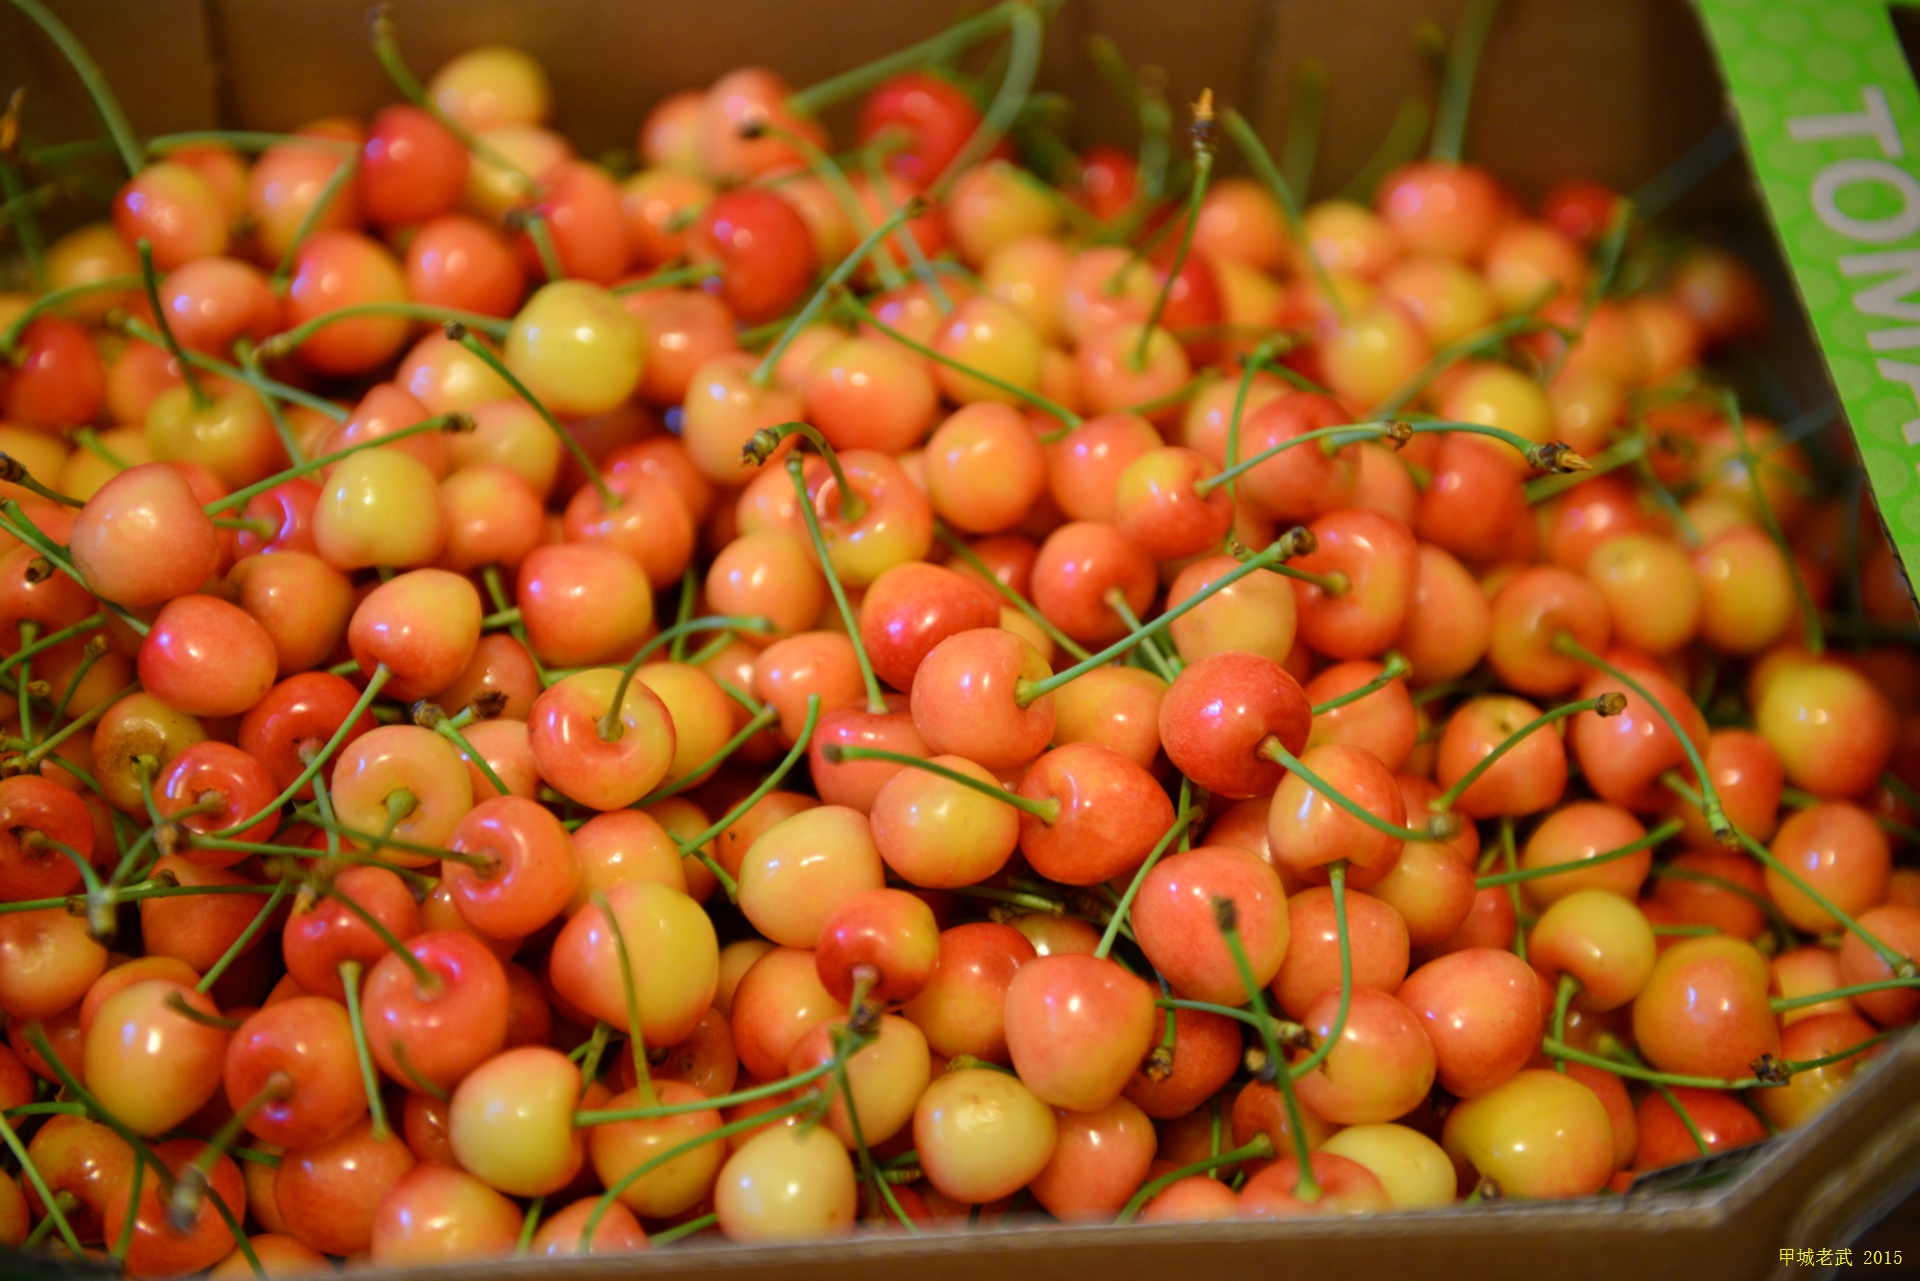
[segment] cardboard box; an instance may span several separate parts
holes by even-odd
[[[1162,1281],[1183,1277],[1471,1277],[1478,1281],[1611,1281],[1635,1275],[1754,1278],[1802,1273],[1780,1251],[1837,1247],[1920,1185],[1920,1039],[1895,1040],[1833,1109],[1813,1124],[1740,1156],[1717,1186],[1552,1204],[1503,1204],[1351,1220],[1124,1227],[1025,1226],[984,1233],[879,1237],[782,1249],[687,1245],[660,1253],[556,1267],[527,1262],[467,1266],[437,1275],[471,1278],[698,1276],[716,1281],[977,1281],[987,1275],[1018,1281]],[[742,64],[770,65],[797,87],[940,30],[955,7],[923,0],[542,0],[397,0],[393,7],[409,62],[423,73],[473,44],[508,41],[528,49],[554,73],[557,125],[588,153],[630,146],[650,104]],[[1133,63],[1163,67],[1170,101],[1188,102],[1204,87],[1275,135],[1302,59],[1318,60],[1331,76],[1316,191],[1333,191],[1367,159],[1405,95],[1431,92],[1430,73],[1408,36],[1425,19],[1451,29],[1465,0],[1068,0],[1050,27],[1042,84],[1073,99],[1080,139],[1131,141],[1132,123],[1079,54],[1088,35],[1107,34]],[[1681,0],[1510,0],[1490,40],[1475,96],[1467,151],[1528,194],[1564,176],[1589,175],[1630,191],[1683,154],[1725,118],[1725,93],[1697,15]],[[367,113],[396,97],[369,52],[360,0],[53,0],[112,82],[140,134],[215,126],[284,130],[325,114]],[[31,85],[30,128],[50,140],[97,133],[85,96],[54,50],[0,4],[0,86]],[[1776,335],[1765,359],[1803,407],[1832,396],[1801,313],[1776,272]],[[1763,215],[1738,159],[1690,197],[1687,211],[1750,249],[1768,252]]]

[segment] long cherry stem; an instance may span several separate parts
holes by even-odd
[[[591,899],[606,924],[614,942],[617,963],[620,969],[624,1009],[628,1022],[627,1035],[636,1077],[636,1091],[644,1105],[656,1105],[658,1100],[653,1088],[647,1061],[647,1052],[631,959],[623,928],[603,891],[596,891]]]
[[[152,319],[164,347],[178,366],[194,406],[197,410],[206,410],[213,402],[185,355],[171,328],[167,312],[160,298],[151,242],[143,237],[137,243],[142,285]]]
[[[825,542],[812,496],[808,492],[804,471],[804,457],[796,452],[789,454],[786,467],[813,550],[845,628],[865,688],[869,714],[882,715],[889,711],[884,692],[875,673],[863,640],[858,616],[850,604]],[[847,510],[854,493],[842,483],[841,493],[843,511]]]
[[[763,616],[716,615],[691,619],[663,629],[638,649],[634,655],[622,668],[607,713],[600,719],[598,732],[603,741],[615,741],[622,735],[620,711],[635,673],[652,656],[681,636],[708,631],[746,631],[764,635],[774,630],[771,621]]]
[[[1305,765],[1274,737],[1268,737],[1258,748],[1259,753],[1279,764],[1354,818],[1381,833],[1404,841],[1441,842],[1451,839],[1460,832],[1460,820],[1450,813],[1434,813],[1423,828],[1399,825],[1389,822],[1331,786]]]
[[[68,27],[40,0],[11,0],[12,5],[35,24],[54,43],[81,81],[129,176],[137,174],[144,163],[144,150],[98,65]]]
[[[964,787],[1026,813],[1048,826],[1058,819],[1061,804],[1055,799],[1035,800],[1007,790],[996,783],[982,781],[933,761],[887,750],[831,744],[822,748],[822,758],[830,764],[854,761],[878,761],[915,769]]]
[[[384,663],[376,667],[360,697],[327,743],[306,763],[301,772],[276,798],[254,814],[227,828],[212,834],[217,837],[229,838],[278,813],[282,806],[295,797],[320,771],[331,757],[343,745],[361,716],[367,711],[393,674]]]
[[[1278,200],[1292,243],[1300,247],[1307,260],[1316,285],[1339,321],[1344,325],[1350,318],[1345,300],[1333,280],[1311,237],[1306,232],[1300,200],[1251,126],[1237,110],[1229,107],[1222,116],[1224,126],[1257,178]]]
[[[1351,941],[1347,920],[1346,879],[1348,870],[1344,859],[1328,865],[1329,879],[1334,909],[1336,937],[1340,961],[1340,998],[1335,1017],[1328,1034],[1305,1060],[1284,1069],[1285,1075],[1297,1080],[1319,1067],[1323,1063],[1344,1034],[1350,1007],[1353,987]]]
[[[1430,802],[1430,808],[1436,813],[1450,811],[1464,793],[1508,753],[1533,734],[1540,730],[1581,713],[1591,711],[1603,717],[1610,717],[1626,710],[1625,695],[1609,692],[1588,699],[1580,700],[1551,709],[1516,730],[1501,742],[1493,747],[1450,787]]]
[[[1775,512],[1761,475],[1762,462],[1756,456],[1749,441],[1738,399],[1730,389],[1721,392],[1723,414],[1733,431],[1739,458],[1745,470],[1754,506],[1769,537],[1778,549],[1791,581],[1804,627],[1806,649],[1817,658],[1825,652],[1825,638],[1818,609]]]
[[[780,359],[799,334],[816,319],[845,282],[893,230],[925,211],[918,199],[910,201],[866,235],[849,255],[838,264],[786,326],[749,376],[749,381],[760,388],[770,385]]]
[[[38,316],[57,309],[77,299],[101,292],[125,293],[143,288],[143,278],[138,275],[116,275],[94,280],[83,281],[40,294],[24,307],[0,333],[0,358],[13,359],[18,340],[25,328]]]
[[[1038,392],[1011,383],[961,362],[913,338],[883,321],[855,296],[842,291],[840,306],[861,322],[888,338],[929,360],[975,379],[1021,402],[1045,412],[1070,427],[1078,426],[1083,420],[1081,416]]]
[[[1702,800],[1702,813],[1717,841],[1724,845],[1736,845],[1741,838],[1725,813],[1723,805],[1697,746],[1664,703],[1652,697],[1643,684],[1616,665],[1590,652],[1568,632],[1555,637],[1552,647],[1556,652],[1584,663],[1615,679],[1640,698],[1667,724],[1693,768]]]
[[[1299,551],[1302,535],[1311,538],[1304,530],[1292,531],[1208,585],[1207,589],[1166,610],[1152,621],[1070,668],[1039,681],[1021,680],[1015,685],[1015,704],[1023,708],[1086,673],[1123,655],[1145,638],[1157,634],[1216,594],[1252,573],[1273,568]]]
[[[1244,988],[1249,992],[1252,1010],[1266,1056],[1266,1065],[1261,1074],[1263,1079],[1270,1071],[1273,1084],[1280,1090],[1286,1110],[1299,1171],[1295,1194],[1301,1201],[1310,1202],[1319,1199],[1320,1189],[1312,1170],[1311,1147],[1305,1131],[1304,1118],[1294,1087],[1294,1076],[1288,1069],[1275,1024],[1267,1008],[1262,986],[1257,982],[1237,926],[1237,906],[1232,898],[1217,895],[1212,900],[1216,926],[1229,952]]]
[[[1815,887],[1796,871],[1774,855],[1766,846],[1736,827],[1734,831],[1738,843],[1757,861],[1780,876],[1834,919],[1846,930],[1874,950],[1897,978],[1908,979],[1920,975],[1920,968],[1915,961],[1890,946]]]
[[[1190,784],[1182,780],[1183,803],[1172,824],[1156,844],[1137,870],[1114,910],[1104,933],[1092,955],[1103,960],[1108,956],[1128,915],[1131,905],[1148,875],[1180,834],[1186,830],[1196,817],[1196,810],[1190,805],[1184,803]]]
[[[756,788],[717,821],[695,837],[689,839],[673,838],[681,853],[695,855],[708,867],[731,902],[737,901],[738,883],[705,849],[706,844],[737,821],[780,783],[806,754],[821,711],[820,695],[809,695],[805,721],[792,749]]]
[[[372,1136],[376,1142],[385,1142],[391,1134],[380,1092],[380,1081],[371,1056],[360,999],[361,964],[353,959],[340,963],[339,972],[345,994],[344,999],[350,1021],[357,1060],[372,1120]]]
[[[39,1196],[46,1213],[75,1259],[84,1258],[84,1251],[65,1213],[46,1183],[12,1125],[4,1113],[0,1113],[0,1140],[11,1151],[21,1168],[22,1173]]]
[[[1243,1146],[1213,1154],[1167,1172],[1143,1184],[1116,1215],[1115,1223],[1129,1223],[1141,1209],[1166,1188],[1186,1178],[1208,1173],[1223,1166],[1250,1160],[1265,1160],[1274,1157],[1272,1142],[1265,1133],[1259,1133]]]
[[[323,313],[265,340],[256,350],[262,360],[272,360],[291,355],[316,333],[337,322],[367,316],[389,316],[441,324],[452,321],[496,339],[505,338],[509,327],[509,322],[488,315],[459,309],[407,301],[379,301],[350,305]]]
[[[1030,602],[997,576],[989,565],[957,535],[943,524],[936,522],[934,530],[936,538],[948,547],[955,557],[973,569],[981,580],[998,593],[1007,603],[1042,630],[1058,647],[1078,660],[1088,659],[1089,652],[1062,631]]]
[[[380,4],[370,14],[370,30],[373,52],[395,85],[409,102],[429,115],[452,135],[475,158],[507,175],[525,197],[537,194],[539,187],[534,179],[444,111],[409,68],[398,48],[397,31],[385,4]]]
[[[458,322],[448,322],[443,327],[444,336],[460,345],[498,375],[522,401],[532,408],[555,435],[594,488],[605,511],[614,511],[620,504],[620,498],[607,484],[596,465],[588,456],[579,442],[554,416],[523,381],[496,354]]]
[[[1144,368],[1150,338],[1157,327],[1176,283],[1187,261],[1211,175],[1214,158],[1214,111],[1211,89],[1203,90],[1194,108],[1191,134],[1194,157],[1194,168],[1189,191],[1185,221],[1163,284],[1143,325],[1131,356],[1130,366],[1136,373]]]
[[[1397,652],[1390,651],[1381,673],[1361,686],[1321,703],[1312,705],[1311,712],[1314,717],[1336,710],[1367,698],[1406,676],[1411,669],[1406,659]]]
[[[1432,160],[1451,165],[1461,164],[1469,104],[1481,54],[1501,0],[1472,0],[1462,17],[1447,55],[1443,79],[1429,153]]]
[[[1563,863],[1517,871],[1494,874],[1478,877],[1475,883],[1476,889],[1495,888],[1578,871],[1621,859],[1654,847],[1684,831],[1684,822],[1673,818],[1653,829],[1637,840],[1590,857]]]

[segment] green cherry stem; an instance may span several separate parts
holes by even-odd
[[[1539,730],[1588,711],[1603,717],[1618,715],[1626,709],[1626,697],[1616,692],[1609,692],[1587,699],[1575,701],[1549,710],[1515,731],[1489,751],[1450,787],[1430,802],[1430,808],[1437,813],[1450,811],[1464,793],[1513,748]]]
[[[1292,345],[1292,340],[1283,335],[1266,339],[1243,358],[1243,368],[1238,384],[1227,431],[1223,471],[1212,477],[1203,479],[1199,484],[1208,486],[1208,490],[1201,490],[1196,484],[1196,492],[1209,492],[1212,485],[1223,483],[1227,486],[1230,503],[1237,508],[1236,479],[1242,472],[1235,470],[1239,465],[1240,431],[1254,378]]]
[[[1594,477],[1634,463],[1645,457],[1647,437],[1644,432],[1637,432],[1614,443],[1593,456],[1586,471],[1572,474],[1552,474],[1534,477],[1523,484],[1523,498],[1530,506],[1545,501]]]
[[[846,630],[866,692],[869,714],[884,715],[889,710],[883,689],[874,671],[862,637],[857,613],[853,610],[833,563],[822,532],[813,497],[809,494],[804,473],[804,457],[796,451],[788,455],[786,467],[814,553]],[[843,512],[848,510],[854,494],[843,479],[840,490]],[[857,521],[859,517],[848,515],[848,521]]]
[[[10,0],[14,7],[35,24],[52,41],[80,79],[129,176],[136,175],[144,164],[144,153],[138,138],[99,67],[70,29],[40,0]]]
[[[1289,449],[1311,442],[1320,442],[1324,451],[1333,452],[1346,445],[1363,441],[1385,439],[1393,442],[1396,449],[1413,435],[1410,424],[1395,420],[1372,423],[1349,424],[1310,430],[1282,441],[1245,459],[1237,458],[1239,416],[1244,406],[1244,390],[1250,386],[1252,373],[1263,363],[1250,360],[1242,384],[1242,395],[1236,400],[1235,415],[1230,430],[1228,465],[1222,470],[1195,483],[1193,487],[1196,494],[1204,497],[1222,485],[1228,486],[1231,495],[1234,482],[1242,475]]]
[[[1882,991],[1909,989],[1920,987],[1920,977],[1904,977],[1852,985],[1823,992],[1791,997],[1776,997],[1771,1000],[1771,1007],[1775,1014],[1821,1004],[1828,1001],[1845,999]]]
[[[1618,681],[1655,711],[1667,725],[1681,746],[1692,767],[1700,789],[1702,813],[1717,841],[1724,845],[1736,845],[1740,838],[1724,811],[1724,807],[1697,746],[1665,705],[1650,695],[1643,684],[1616,665],[1587,650],[1569,633],[1563,632],[1554,639],[1552,647],[1556,652],[1591,666]]]
[[[1311,238],[1305,230],[1302,210],[1298,197],[1251,126],[1237,110],[1229,107],[1222,116],[1224,126],[1259,181],[1269,189],[1279,202],[1292,242],[1302,248],[1318,288],[1339,321],[1343,324],[1350,319],[1344,298],[1336,287],[1327,268]]]
[[[1344,1034],[1350,1007],[1353,987],[1352,972],[1351,937],[1347,921],[1346,881],[1347,869],[1345,860],[1338,860],[1328,865],[1329,879],[1335,915],[1335,925],[1340,961],[1340,998],[1335,1018],[1328,1034],[1305,1060],[1286,1069],[1284,1074],[1298,1080],[1321,1065]],[[1251,975],[1243,974],[1243,982]]]
[[[1477,889],[1495,888],[1582,870],[1627,857],[1658,845],[1680,834],[1684,829],[1684,823],[1676,818],[1659,825],[1637,840],[1590,857],[1565,863],[1477,877],[1475,884]]]
[[[1083,662],[1089,657],[1089,651],[1067,636],[1029,601],[1000,579],[966,542],[942,523],[935,522],[935,535],[957,558],[974,570],[979,578],[998,593],[1008,604],[1037,626],[1063,651]]]
[[[1447,55],[1429,152],[1433,160],[1456,166],[1461,163],[1469,104],[1480,58],[1491,26],[1500,6],[1500,0],[1472,0],[1462,17]]]
[[[649,1245],[654,1248],[659,1248],[673,1244],[685,1238],[700,1233],[718,1224],[718,1213],[710,1212],[665,1230],[649,1233],[648,1238]]]
[[[4,675],[16,665],[43,651],[53,648],[71,639],[104,626],[106,620],[104,615],[96,613],[81,621],[70,626],[37,638],[32,644],[24,645],[12,655],[0,661],[0,676]]]
[[[356,150],[337,163],[312,202],[303,213],[270,278],[269,284],[276,296],[285,294],[300,250],[311,237],[335,201],[360,171],[360,153]]]
[[[1252,573],[1276,568],[1288,557],[1301,551],[1303,539],[1311,541],[1311,535],[1302,528],[1291,531],[1213,582],[1207,591],[1195,594],[1114,643],[1062,672],[1038,681],[1022,680],[1015,685],[1015,704],[1023,708],[1092,670],[1125,654],[1143,639],[1157,634],[1222,590]]]
[[[1032,816],[1045,825],[1051,825],[1059,817],[1060,805],[1057,799],[1036,800],[1005,789],[996,783],[985,782],[933,761],[880,749],[830,744],[822,748],[822,759],[829,764],[863,761],[879,761],[919,770],[1001,802]]]
[[[1116,1216],[1115,1223],[1129,1223],[1154,1197],[1176,1182],[1242,1161],[1271,1159],[1275,1154],[1270,1138],[1262,1133],[1257,1135],[1244,1146],[1213,1154],[1167,1172],[1143,1184]]]
[[[844,518],[856,522],[865,512],[865,501],[851,485],[843,469],[837,452],[818,429],[804,422],[795,420],[756,430],[742,449],[742,466],[762,466],[788,437],[797,435],[812,443],[828,466],[835,480],[842,498],[841,508]]]
[[[166,310],[160,298],[151,242],[142,237],[136,246],[141,268],[141,282],[152,319],[164,347],[176,362],[195,408],[204,411],[213,403],[186,356],[171,328]]]
[[[1738,399],[1729,389],[1721,392],[1723,413],[1734,433],[1739,458],[1744,469],[1755,507],[1770,538],[1778,549],[1791,579],[1805,631],[1805,646],[1816,658],[1825,652],[1825,638],[1818,609],[1775,512],[1761,476],[1762,462],[1756,457],[1749,441]]]
[[[354,959],[340,963],[339,969],[359,1068],[372,1120],[372,1134],[376,1142],[384,1142],[391,1134],[380,1091],[380,1081],[371,1056],[360,998],[362,964]]]
[[[507,321],[479,313],[407,301],[377,301],[346,306],[320,314],[297,326],[266,339],[257,350],[261,360],[279,359],[294,353],[317,332],[337,322],[365,316],[389,316],[440,324],[453,321],[498,340],[506,336],[509,326]]]
[[[1042,50],[1043,22],[1030,4],[1020,3],[1008,7],[1007,21],[1010,27],[1009,53],[1005,75],[974,132],[928,188],[929,199],[942,201],[959,177],[984,159],[1017,118],[1031,90],[1039,65]]]
[[[249,948],[265,927],[294,884],[292,878],[282,877],[256,916],[194,986],[195,990],[203,994],[207,993],[232,964]]]
[[[1381,673],[1370,681],[1346,693],[1321,703],[1312,705],[1311,714],[1316,718],[1324,713],[1336,710],[1367,698],[1406,676],[1411,669],[1406,659],[1396,651],[1389,651]]]
[[[1183,779],[1181,805],[1172,824],[1156,844],[1137,870],[1117,905],[1093,955],[1102,960],[1109,955],[1127,918],[1131,905],[1148,875],[1180,834],[1185,831],[1197,816],[1197,809],[1186,803],[1191,784]]]
[[[181,354],[183,368],[190,367],[251,385],[256,391],[320,413],[336,423],[344,423],[351,415],[346,408],[323,397],[261,375],[250,375],[246,370],[202,353],[188,350]],[[149,326],[134,317],[121,317],[114,326],[125,335],[156,346],[166,347],[165,340]],[[390,443],[390,436],[377,443]]]
[[[398,48],[397,31],[385,3],[375,6],[370,16],[370,30],[373,52],[396,87],[408,101],[428,114],[459,141],[468,152],[484,163],[505,173],[526,197],[533,197],[540,189],[534,179],[444,111],[408,67]]]
[[[644,810],[661,801],[690,790],[703,782],[752,738],[778,721],[778,711],[770,707],[762,707],[724,744],[708,758],[690,770],[678,780],[663,784],[633,804],[631,808]]]
[[[1550,1021],[1549,1041],[1557,1044],[1564,1043],[1566,1018],[1572,1000],[1583,988],[1578,978],[1570,973],[1562,973],[1556,989],[1554,1005]],[[1565,1058],[1553,1055],[1555,1071],[1563,1074],[1567,1071]]]
[[[1163,653],[1156,637],[1147,637],[1141,643],[1140,650],[1150,668],[1163,679],[1170,683],[1178,676],[1180,663]],[[1104,600],[1130,631],[1138,631],[1143,623],[1129,605],[1122,590],[1116,587],[1109,590]]]
[[[821,701],[818,693],[809,696],[805,721],[792,749],[756,788],[717,821],[695,837],[689,839],[673,838],[681,853],[695,855],[709,868],[731,903],[737,901],[738,884],[705,849],[706,844],[737,821],[781,782],[806,754],[821,711]]]
[[[1874,950],[1897,978],[1910,979],[1920,976],[1920,969],[1913,960],[1890,946],[1778,858],[1763,844],[1736,827],[1734,831],[1738,843],[1757,861],[1780,876],[1832,917],[1846,930]]]
[[[1243,986],[1249,993],[1255,1025],[1261,1037],[1266,1058],[1259,1080],[1271,1073],[1273,1083],[1282,1093],[1300,1174],[1295,1194],[1300,1200],[1310,1202],[1319,1199],[1320,1189],[1312,1171],[1310,1146],[1305,1130],[1304,1119],[1294,1087],[1294,1074],[1288,1070],[1275,1023],[1267,1008],[1262,987],[1256,982],[1237,924],[1237,906],[1232,898],[1217,895],[1212,901],[1216,925],[1233,960]]]
[[[301,772],[276,798],[254,814],[228,828],[212,834],[217,837],[229,838],[274,815],[318,774],[328,760],[344,744],[354,725],[373,703],[393,673],[385,664],[380,664],[370,677],[366,688],[339,727],[323,747],[306,763]]]
[[[787,100],[788,109],[800,115],[812,115],[833,104],[859,94],[901,72],[949,59],[1009,24],[1013,10],[1022,6],[1020,0],[1010,0],[953,26],[929,38],[793,93]]]
[[[631,958],[623,929],[604,892],[596,890],[592,896],[592,901],[606,923],[613,940],[621,976],[624,1011],[628,1020],[627,1036],[636,1076],[636,1091],[643,1104],[649,1106],[657,1105],[658,1098],[652,1086]]]
[[[1214,159],[1215,120],[1211,89],[1204,89],[1194,107],[1191,134],[1194,168],[1189,190],[1185,220],[1162,286],[1142,327],[1130,359],[1130,367],[1136,372],[1144,369],[1149,341],[1158,325],[1175,284],[1186,264],[1211,175]]]
[[[55,1198],[6,1115],[0,1113],[0,1139],[13,1154],[23,1173],[41,1200],[47,1214],[75,1259],[84,1258],[84,1251],[61,1206]]]
[[[1424,842],[1445,842],[1458,834],[1461,826],[1459,818],[1449,812],[1437,812],[1431,815],[1425,827],[1417,828],[1390,823],[1332,787],[1306,766],[1274,737],[1268,737],[1257,749],[1262,755],[1277,763],[1353,817],[1383,834],[1405,841]]]
[[[6,498],[0,505],[5,514],[0,520],[0,527],[31,546],[52,565],[84,588],[86,584],[84,577],[68,557],[64,549],[59,547],[32,522],[16,499]],[[150,631],[150,625],[114,602],[101,601],[102,605],[143,638]]]
[[[779,361],[794,340],[819,316],[836,293],[866,258],[898,227],[924,212],[924,203],[916,198],[911,200],[863,237],[851,253],[838,264],[784,328],[748,378],[755,386],[765,387],[771,384]]]
[[[502,378],[520,399],[536,412],[559,440],[596,490],[605,511],[612,511],[620,505],[620,499],[609,487],[596,466],[573,435],[569,433],[517,375],[513,373],[503,361],[459,322],[446,322],[442,331],[449,340],[456,342]]]
[[[77,299],[104,292],[121,293],[143,288],[144,281],[140,275],[116,275],[94,280],[84,281],[46,292],[33,299],[0,333],[0,356],[12,361],[21,334],[35,318],[50,311],[54,311]]]

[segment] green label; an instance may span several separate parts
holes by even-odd
[[[1695,0],[1720,63],[1770,213],[1854,435],[1882,516],[1911,581],[1920,581],[1920,97],[1884,0]]]

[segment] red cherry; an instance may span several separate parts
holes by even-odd
[[[1199,786],[1221,797],[1246,798],[1271,793],[1287,771],[1258,749],[1271,736],[1291,753],[1305,751],[1313,719],[1310,705],[1299,683],[1274,661],[1253,654],[1229,650],[1208,655],[1186,666],[1168,689],[1159,709],[1159,735],[1170,761]]]

